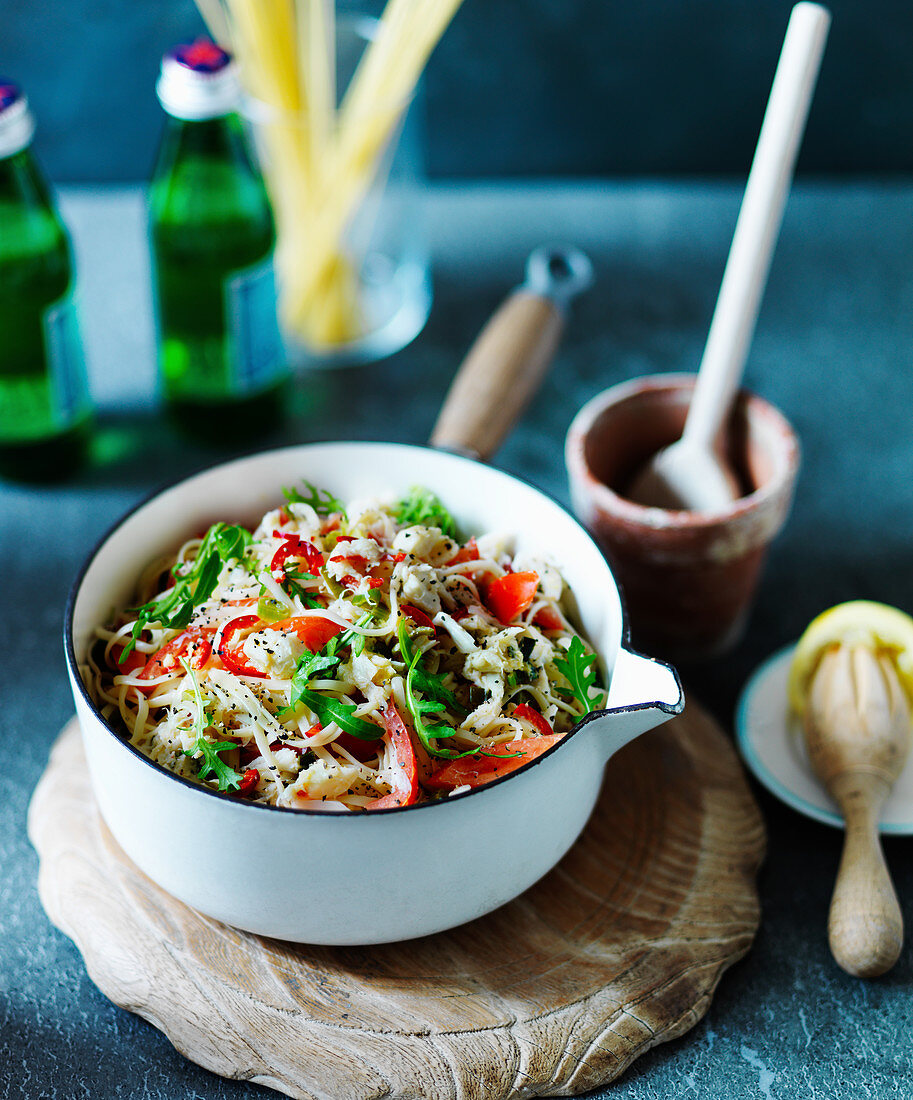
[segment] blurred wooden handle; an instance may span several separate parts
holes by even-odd
[[[846,972],[859,977],[876,977],[890,969],[899,957],[903,940],[903,919],[895,890],[886,865],[877,830],[878,813],[887,792],[887,785],[881,775],[863,773],[842,775],[837,781],[841,789],[835,792],[846,822],[846,837],[828,919],[829,944],[835,959]]]
[[[556,351],[563,327],[562,311],[549,299],[522,289],[510,295],[481,331],[454,379],[431,436],[432,446],[472,454],[486,460],[497,449],[532,397]]]

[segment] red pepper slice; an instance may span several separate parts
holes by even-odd
[[[488,587],[485,598],[488,607],[501,622],[507,624],[513,621],[533,603],[539,580],[537,572],[528,572],[508,573],[494,580]]]
[[[217,653],[227,668],[235,674],[263,678],[265,673],[248,663],[240,642],[233,646],[231,641],[240,633],[261,627],[264,621],[255,615],[244,615],[231,620],[222,626],[217,645]]]
[[[362,763],[372,760],[377,756],[380,745],[380,741],[365,741],[343,731],[334,739],[333,744],[339,746],[356,759]]]
[[[544,630],[551,631],[562,630],[564,626],[561,618],[557,612],[551,608],[546,606],[540,609],[536,614],[533,621]]]
[[[524,703],[516,706],[513,713],[512,717],[529,721],[539,732],[543,736],[551,736],[554,732],[553,727],[542,714],[531,706]]]
[[[273,535],[284,539],[283,545],[278,548],[274,554],[270,564],[270,572],[282,570],[286,561],[290,557],[299,557],[305,560],[309,572],[317,574],[325,563],[322,554],[312,543],[295,535],[286,535],[276,529]]]
[[[276,630],[284,632],[294,631],[300,640],[308,650],[315,653],[324,647],[329,640],[345,629],[337,623],[321,616],[311,615],[301,615],[282,620],[275,623],[264,625],[264,629]]]
[[[481,559],[475,536],[473,536],[455,555],[447,564],[452,565]]]
[[[248,662],[241,643],[231,644],[237,634],[254,630],[274,630],[287,633],[293,631],[310,652],[317,652],[325,646],[329,640],[344,629],[339,624],[320,616],[306,615],[296,616],[269,624],[255,615],[245,615],[229,621],[222,628],[218,646],[218,654],[228,669],[238,675],[253,676],[263,678],[266,674]]]
[[[543,753],[563,738],[564,734],[552,734],[547,736],[514,740],[510,742],[499,744],[488,750],[492,755],[464,758],[452,761],[440,768],[424,781],[424,785],[431,790],[449,790],[461,786],[477,787],[516,770]]]
[[[184,658],[194,670],[199,670],[206,666],[212,656],[212,646],[210,640],[214,632],[214,628],[193,627],[180,634],[162,647],[146,661],[141,671],[137,674],[140,679],[154,679],[169,673],[178,674],[183,672],[179,659]],[[147,693],[153,691],[154,687],[136,689]],[[127,671],[122,665],[118,670],[122,672]]]
[[[419,794],[418,769],[416,756],[409,732],[405,726],[392,700],[389,700],[381,714],[386,733],[385,737],[394,751],[395,763],[392,792],[368,803],[365,809],[375,809],[406,806],[416,802]]]
[[[362,555],[354,554],[350,555],[337,555],[334,560],[350,563],[352,567],[363,573],[367,570],[368,564],[367,558]]]
[[[259,771],[255,768],[249,768],[243,774],[237,792],[240,796],[245,796],[254,791],[259,783],[260,775]]]
[[[406,604],[400,604],[400,611],[414,621],[418,626],[434,628],[434,624],[431,618],[422,610],[412,605]]]
[[[133,675],[145,666],[147,658],[135,648],[120,662],[119,657],[123,647],[119,649],[112,649],[107,659],[108,666],[112,669],[115,674],[126,675]]]
[[[368,589],[374,589],[382,587],[386,582],[382,577],[374,577],[366,575],[361,575],[347,574],[340,578],[340,583],[343,587],[354,590],[363,584],[367,585]],[[362,559],[362,564],[358,566],[362,568],[368,564]]]

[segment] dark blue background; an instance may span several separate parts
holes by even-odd
[[[467,0],[432,60],[427,80],[428,164],[432,177],[746,173],[790,6],[789,0]],[[5,0],[0,10],[0,72],[26,84],[40,120],[38,148],[51,175],[58,181],[143,179],[150,169],[161,116],[152,88],[162,49],[202,29],[192,0]],[[833,0],[834,24],[799,169],[819,173],[875,173],[909,171],[913,163],[913,6],[907,0]],[[368,10],[380,10],[379,0],[367,0]]]

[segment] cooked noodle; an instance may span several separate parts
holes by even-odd
[[[250,800],[286,807],[349,810],[407,805],[495,779],[549,748],[600,701],[591,694],[594,658],[562,611],[563,580],[553,564],[510,557],[501,540],[488,536],[462,543],[452,535],[452,520],[427,491],[397,505],[366,500],[343,511],[340,503],[310,487],[308,497],[290,492],[288,504],[267,513],[253,533],[217,524],[204,539],[189,539],[170,560],[153,563],[139,579],[136,610],[124,612],[112,626],[98,629],[85,676],[101,713],[154,761],[179,775]],[[185,591],[194,590],[183,619],[171,604]],[[202,590],[208,563],[212,566],[212,590]]]

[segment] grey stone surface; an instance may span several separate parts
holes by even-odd
[[[69,483],[47,488],[0,486],[0,933],[0,1098],[53,1100],[130,1098],[218,1100],[268,1094],[267,1090],[219,1079],[185,1061],[152,1026],[109,1003],[94,987],[74,946],[48,924],[36,894],[37,859],[25,836],[25,810],[54,736],[73,711],[59,643],[63,608],[71,578],[95,541],[113,520],[156,485],[249,447],[231,439],[220,452],[183,444],[163,425],[152,403],[155,371],[141,198],[137,191],[68,191],[63,206],[76,238],[93,389],[100,411],[98,462]],[[736,695],[752,667],[796,635],[819,609],[845,598],[873,597],[913,610],[913,368],[913,186],[801,186],[790,203],[749,366],[748,383],[786,411],[803,437],[804,461],[793,519],[773,548],[747,637],[731,655],[704,668],[683,669],[688,684],[728,727]],[[436,256],[436,301],[428,327],[414,345],[387,362],[355,371],[314,373],[302,382],[297,419],[275,441],[333,438],[426,439],[451,374],[476,331],[520,274],[526,251],[543,240],[568,240],[589,250],[597,269],[597,285],[575,311],[558,360],[530,410],[494,461],[567,502],[562,462],[562,437],[575,410],[598,389],[640,373],[696,367],[737,210],[738,190],[727,185],[646,184],[438,188],[431,193],[427,218]],[[913,1097],[913,963],[908,945],[893,973],[878,982],[861,983],[840,972],[828,955],[823,927],[841,839],[836,831],[802,818],[755,787],[769,828],[769,853],[760,881],[764,921],[750,956],[725,975],[706,1019],[683,1038],[649,1053],[605,1096],[636,1100],[673,1097],[845,1100]],[[885,844],[908,924],[913,925],[913,840],[895,837]]]

